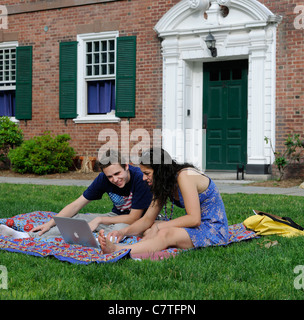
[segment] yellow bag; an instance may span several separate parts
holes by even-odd
[[[287,217],[281,217],[259,211],[253,211],[257,214],[250,217],[245,220],[244,224],[246,228],[254,231],[259,235],[271,235],[276,234],[285,237],[304,236],[304,229],[293,221],[293,220]]]

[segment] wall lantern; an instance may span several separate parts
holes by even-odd
[[[217,57],[217,48],[215,47],[216,41],[214,37],[211,33],[210,31],[209,33],[205,40],[207,47],[211,52],[212,57]]]

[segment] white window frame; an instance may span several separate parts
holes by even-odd
[[[2,50],[6,49],[10,49],[15,48],[16,50],[17,51],[18,43],[18,41],[12,41],[8,42],[4,42],[0,43],[0,49]],[[9,90],[15,90],[16,92],[16,78],[15,81],[15,85],[5,86],[0,86],[0,91]],[[10,117],[10,120],[17,123],[20,122],[14,117]],[[16,77],[17,75],[17,68],[16,70]],[[16,55],[17,53],[16,51]]]
[[[92,115],[88,114],[87,109],[88,109],[87,102],[87,94],[86,71],[86,41],[103,40],[110,40],[114,38],[116,39],[119,35],[119,31],[112,31],[108,32],[96,33],[83,34],[77,35],[78,46],[77,61],[77,112],[78,116],[74,120],[75,123],[112,123],[119,122],[121,119],[115,116],[115,110],[114,110],[107,114],[96,114]],[[117,49],[115,48],[115,54]]]

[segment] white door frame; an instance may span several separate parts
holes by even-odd
[[[276,28],[281,19],[256,0],[211,0],[210,5],[208,0],[182,0],[167,12],[158,22],[154,29],[162,40],[163,68],[163,135],[163,146],[175,159],[182,162],[189,161],[204,169],[205,154],[204,133],[202,129],[203,115],[203,62],[248,59],[249,63],[248,86],[248,122],[247,143],[248,165],[259,166],[269,165],[274,160],[270,147],[264,141],[265,136],[270,137],[275,144],[275,101],[276,49]],[[217,57],[213,59],[204,41],[210,31],[216,39]],[[220,11],[223,5],[228,8],[229,13],[225,18]]]

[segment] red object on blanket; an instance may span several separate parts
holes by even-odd
[[[12,219],[7,219],[6,224],[8,227],[12,228],[14,225],[14,220]]]
[[[24,231],[27,232],[28,232],[33,229],[33,224],[29,224],[29,223],[24,226]]]

